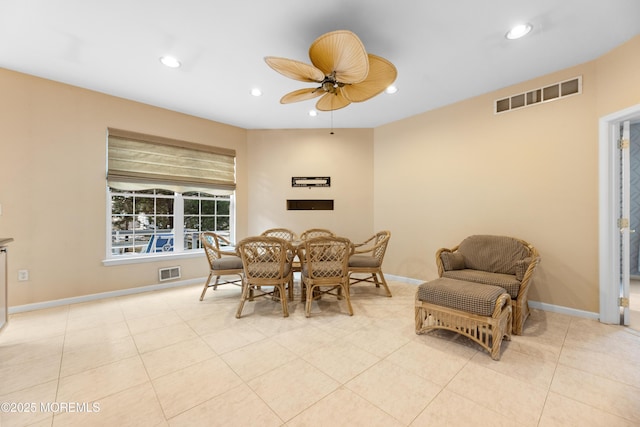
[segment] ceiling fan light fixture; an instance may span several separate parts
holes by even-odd
[[[525,24],[521,24],[517,25],[512,28],[506,33],[505,37],[510,40],[515,40],[521,38],[530,33],[533,28],[532,24],[527,23]]]
[[[181,62],[177,59],[175,57],[169,56],[163,56],[161,57],[160,58],[160,62],[164,65],[170,68],[178,68],[181,66]]]
[[[390,94],[394,94],[398,92],[398,88],[394,85],[390,85],[385,89],[385,93]]]
[[[262,93],[261,89],[257,88],[252,88],[250,92],[252,96],[257,97],[258,97],[262,96],[263,93]]]
[[[310,110],[308,113],[309,116],[312,117],[316,117],[318,114],[319,113],[315,110]]]
[[[321,35],[309,47],[309,56],[312,65],[300,61],[267,55],[264,59],[268,66],[288,78],[308,83],[314,83],[316,87],[296,90],[286,94],[280,100],[281,105],[320,97],[316,104],[316,111],[332,111],[343,108],[354,102],[363,102],[381,93],[394,82],[397,76],[397,70],[391,62],[379,56],[367,53],[360,39],[349,30],[338,30]]]

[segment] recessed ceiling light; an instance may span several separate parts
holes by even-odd
[[[507,32],[505,36],[508,39],[513,40],[518,39],[526,35],[531,31],[533,27],[532,25],[527,23],[528,24],[523,24],[517,25]]]
[[[314,117],[316,117],[318,115],[317,111],[313,110],[311,110],[308,112],[309,116]]]
[[[258,88],[252,88],[250,94],[256,97],[258,97],[262,95],[262,91]]]
[[[385,89],[385,92],[388,94],[395,94],[398,90],[398,88],[396,86],[392,85]]]
[[[177,68],[181,66],[181,65],[180,61],[175,58],[171,56],[163,56],[160,58],[160,62],[164,65],[171,68]]]

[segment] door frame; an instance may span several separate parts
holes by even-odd
[[[620,294],[620,234],[617,222],[621,202],[619,194],[620,176],[620,166],[618,160],[618,148],[616,138],[616,128],[622,122],[628,120],[634,121],[640,118],[640,104],[633,106],[600,118],[599,123],[599,275],[600,319],[601,323],[620,324],[619,298]]]

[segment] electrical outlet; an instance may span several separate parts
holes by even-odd
[[[18,281],[28,281],[29,279],[29,271],[27,270],[18,270]]]

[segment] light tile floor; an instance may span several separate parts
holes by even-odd
[[[347,316],[344,303],[327,297],[314,305],[311,318],[304,317],[304,305],[297,300],[290,304],[290,318],[282,318],[279,303],[264,299],[246,303],[242,319],[234,318],[240,290],[232,285],[208,292],[203,302],[198,301],[201,286],[190,286],[12,315],[9,325],[0,336],[0,426],[126,426],[491,426],[640,426],[640,333],[630,328],[600,324],[596,321],[534,310],[522,335],[503,343],[501,361],[494,361],[474,343],[453,333],[414,334],[414,285],[391,282],[392,298],[386,298],[379,289],[362,285],[353,287],[354,317]]]

